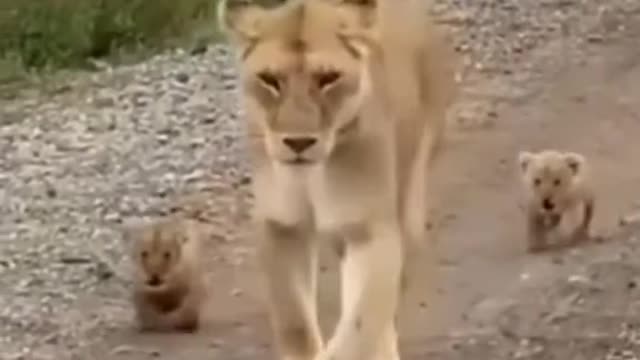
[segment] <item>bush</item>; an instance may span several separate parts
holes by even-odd
[[[216,0],[0,0],[0,63],[17,64],[27,70],[48,68],[75,67],[87,65],[90,58],[108,57],[131,49],[159,49],[189,40],[194,40],[194,35],[210,38],[214,36],[216,27],[214,23]]]

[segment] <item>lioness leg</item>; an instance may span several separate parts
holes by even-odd
[[[377,359],[380,354],[390,354],[385,360],[397,358],[397,335],[395,331],[394,320],[397,307],[402,263],[402,247],[400,233],[397,224],[383,223],[367,227],[363,224],[360,231],[351,231],[346,238],[346,250],[342,263],[342,288],[341,315],[335,331],[324,353],[318,358],[324,360],[368,360]]]
[[[275,340],[283,358],[287,360],[312,360],[322,348],[322,340],[317,318],[316,308],[317,276],[317,245],[309,232],[298,228],[285,226],[272,221],[265,221],[261,223],[262,237],[261,257],[265,275],[270,309],[271,320],[275,335]]]

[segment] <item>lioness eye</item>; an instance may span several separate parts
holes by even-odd
[[[146,259],[148,256],[148,252],[146,251],[144,251],[141,253],[141,257],[144,259]]]
[[[335,71],[329,71],[325,72],[321,72],[314,75],[315,79],[317,86],[321,89],[323,89],[333,84],[339,79],[340,79],[341,75],[339,72]]]
[[[534,179],[534,184],[535,186],[539,186],[541,184],[541,180],[539,178],[535,178],[537,179]]]
[[[559,186],[561,184],[561,180],[559,179],[555,179],[554,182],[554,186]]]
[[[273,74],[269,72],[259,72],[257,76],[262,83],[271,88],[277,91],[280,91],[280,84],[279,80],[276,75]]]
[[[165,259],[165,260],[169,260],[171,256],[172,255],[168,252],[165,252],[163,255]]]

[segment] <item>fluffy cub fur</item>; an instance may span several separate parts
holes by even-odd
[[[190,220],[171,217],[155,221],[151,223],[128,229],[126,237],[134,243],[132,256],[135,269],[133,299],[138,324],[141,331],[196,331],[199,327],[201,310],[206,294],[200,255],[200,235],[196,223]]]
[[[242,0],[220,1],[220,22],[237,51],[242,83],[242,95],[250,141],[255,201],[254,216],[269,301],[269,310],[277,347],[285,360],[390,360],[399,358],[395,320],[403,272],[408,273],[410,254],[419,253],[412,246],[427,244],[425,231],[426,193],[429,168],[443,133],[446,112],[455,95],[454,54],[428,16],[427,2],[423,0],[291,0],[279,6],[265,7]],[[333,334],[326,344],[321,337],[316,310],[318,250],[320,239],[339,238],[343,243],[344,254],[341,263],[341,315]],[[433,275],[431,270],[422,274],[421,282],[429,283]],[[423,262],[435,263],[435,259],[419,259]]]
[[[520,152],[518,158],[526,199],[528,250],[532,252],[542,251],[548,246],[549,236],[557,230],[565,218],[573,217],[574,221],[569,237],[569,245],[591,238],[589,233],[595,206],[594,195],[590,182],[590,175],[587,162],[583,155],[572,152],[563,152],[552,150],[545,150],[537,153],[527,152]]]

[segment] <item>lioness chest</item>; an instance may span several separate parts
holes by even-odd
[[[381,218],[392,216],[394,209],[395,190],[393,185],[392,162],[388,159],[372,152],[369,159],[362,159],[356,163],[337,158],[329,165],[319,165],[302,168],[274,165],[259,169],[255,175],[256,210],[268,218],[284,225],[295,226],[302,224],[312,224],[316,232],[331,233],[340,231],[347,227],[370,221],[374,218]]]

